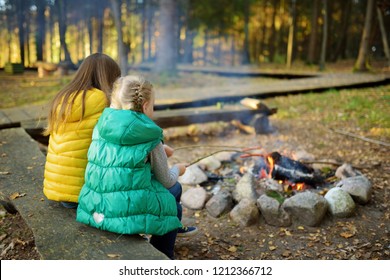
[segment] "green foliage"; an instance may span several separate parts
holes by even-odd
[[[284,202],[285,198],[283,195],[276,191],[270,190],[266,191],[266,193],[267,196],[275,199],[281,204]]]

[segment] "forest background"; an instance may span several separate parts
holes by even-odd
[[[269,62],[289,67],[296,62],[318,66],[320,70],[325,69],[325,63],[341,60],[354,60],[354,70],[365,71],[370,69],[371,62],[375,60],[384,60],[390,63],[390,57],[388,44],[390,20],[390,0],[229,0],[93,0],[0,0],[0,55],[0,67],[4,67],[7,63],[20,63],[25,67],[35,67],[37,60],[56,63],[63,62],[70,63],[75,69],[85,57],[92,53],[101,52],[108,54],[119,62],[123,73],[127,73],[129,66],[142,63],[153,63],[153,69],[158,72],[176,73],[178,64],[182,63],[203,66],[224,66],[228,67],[251,64],[260,66]]]

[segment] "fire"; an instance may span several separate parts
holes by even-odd
[[[300,190],[298,191],[303,190],[304,190],[305,184],[303,183],[297,183],[296,186],[296,190]]]
[[[274,167],[274,160],[271,156],[267,156],[267,160],[269,164],[270,168],[270,170],[268,176],[270,178],[272,178],[272,174]]]

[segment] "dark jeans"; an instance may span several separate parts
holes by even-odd
[[[151,237],[150,242],[154,247],[166,255],[171,259],[174,259],[174,247],[177,234],[177,229],[174,230],[165,234],[161,236],[157,236],[155,235]],[[177,215],[180,221],[182,218],[182,207],[180,203],[180,200],[182,192],[182,188],[181,184],[177,182],[176,184],[169,189],[169,192],[175,197],[177,206]]]
[[[70,202],[61,202],[61,205],[66,208],[71,209],[76,209],[78,207],[78,203]]]

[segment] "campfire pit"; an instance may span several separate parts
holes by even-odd
[[[319,170],[278,152],[264,153],[251,153],[244,151],[240,153],[233,151],[230,160],[226,160],[217,166],[214,161],[218,160],[218,154],[203,159],[187,169],[190,174],[193,168],[205,174],[203,182],[187,181],[189,177],[186,171],[180,182],[185,185],[192,185],[182,197],[182,202],[185,207],[196,210],[206,208],[211,216],[218,217],[229,212],[231,219],[244,226],[248,226],[261,220],[263,216],[266,223],[276,226],[289,226],[295,223],[311,226],[319,226],[327,213],[335,217],[347,217],[353,215],[355,208],[355,203],[363,204],[367,203],[371,196],[371,184],[367,178],[358,171],[351,172],[352,168],[348,163],[334,169]],[[195,208],[191,201],[195,197],[201,197],[205,200]],[[340,177],[340,174],[350,174],[352,177]],[[340,171],[341,168],[349,171],[347,172]]]

